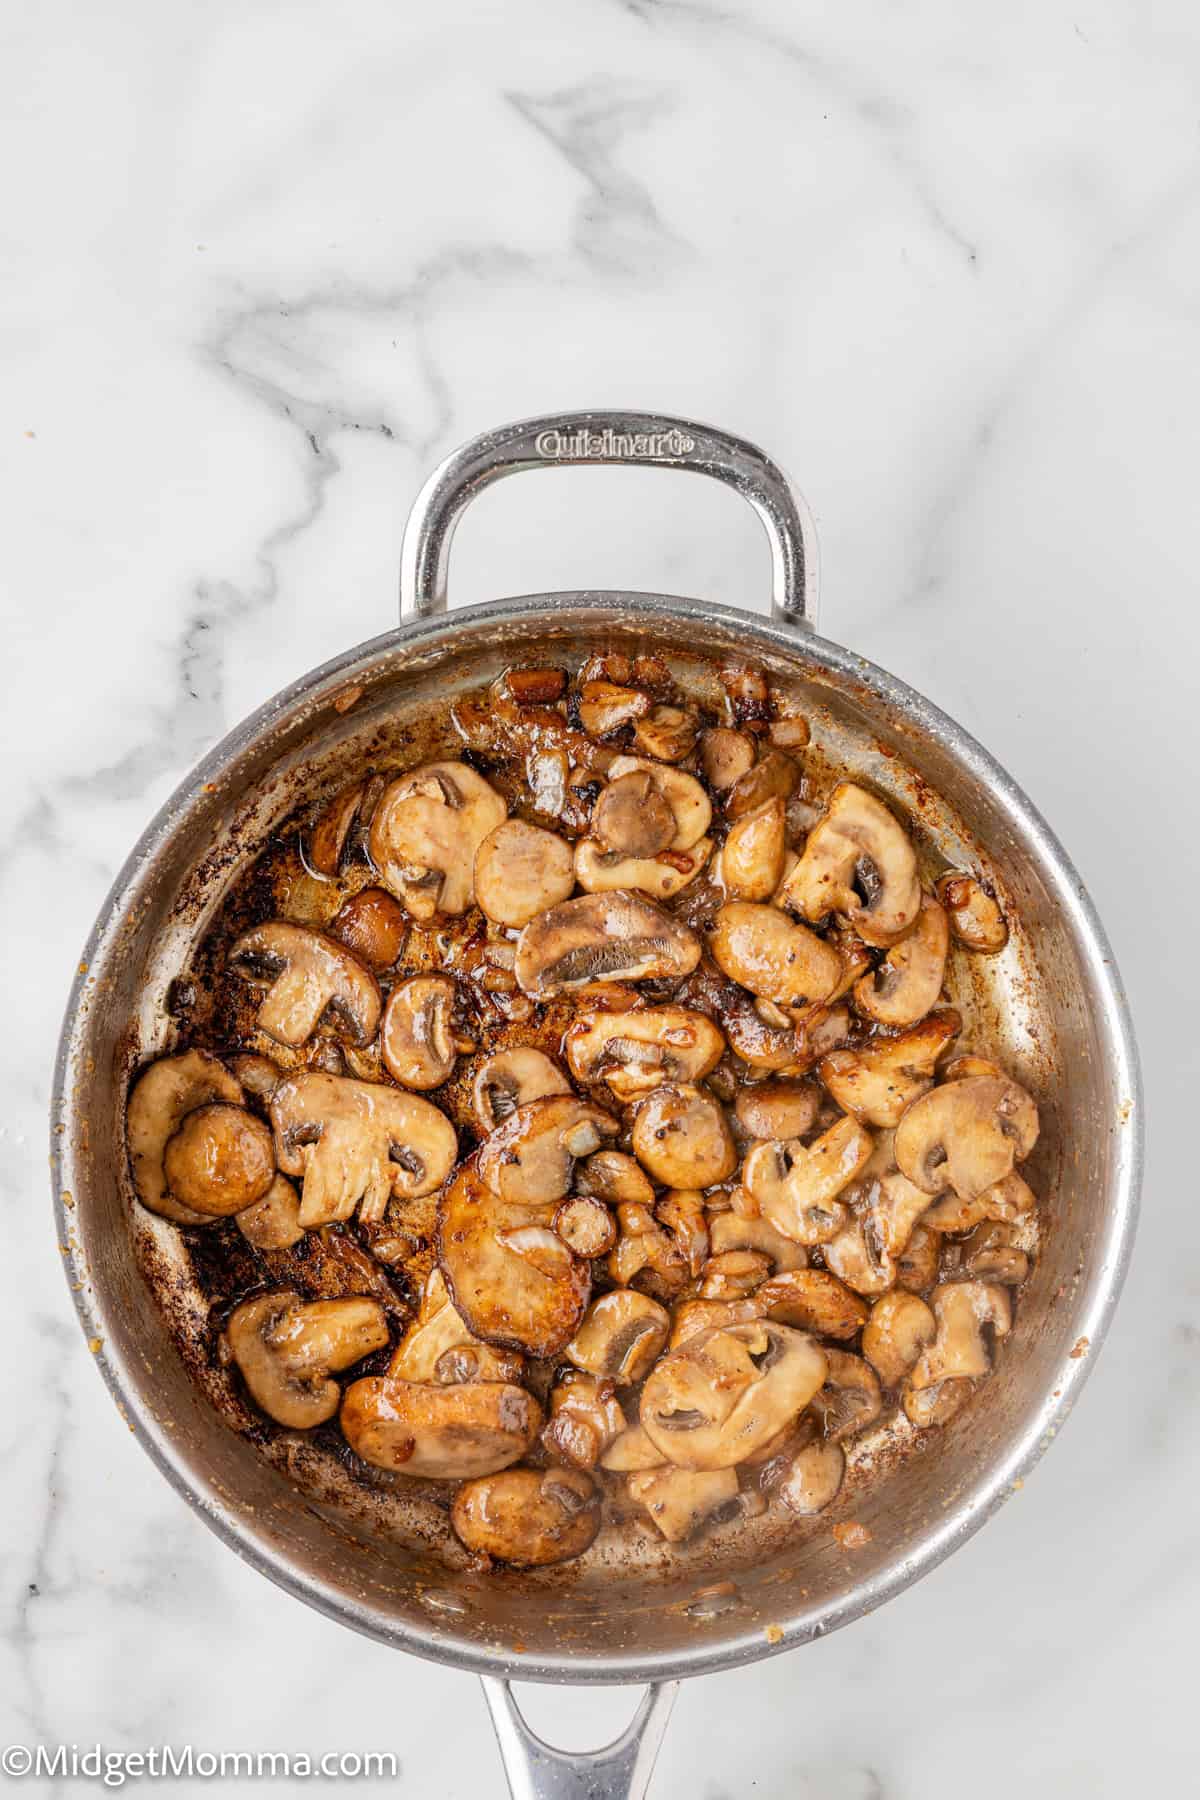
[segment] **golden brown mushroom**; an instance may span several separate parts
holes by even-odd
[[[258,1027],[277,1042],[291,1048],[305,1044],[327,1014],[349,1041],[362,1048],[376,1036],[382,999],[376,977],[341,943],[319,931],[276,918],[241,934],[229,952],[229,965],[239,973],[269,986],[258,1012]]]
[[[895,1127],[910,1104],[933,1086],[937,1062],[962,1027],[959,1013],[945,1008],[893,1037],[878,1038],[856,1049],[838,1048],[823,1058],[817,1068],[822,1081],[839,1106],[866,1124],[879,1127]]]
[[[276,1421],[291,1429],[307,1429],[326,1421],[336,1412],[342,1395],[330,1372],[343,1370],[389,1342],[384,1312],[376,1300],[360,1297],[303,1302],[296,1292],[286,1291],[261,1295],[239,1305],[230,1316],[225,1333],[229,1349],[255,1402]]]
[[[737,1157],[728,1123],[720,1103],[705,1089],[684,1082],[659,1086],[637,1106],[632,1133],[633,1153],[656,1182],[678,1189],[703,1189],[727,1179],[736,1168]]]
[[[898,1387],[936,1335],[936,1320],[933,1312],[923,1299],[914,1294],[902,1291],[892,1291],[881,1296],[872,1307],[870,1316],[863,1329],[862,1342],[863,1355],[888,1387]]]
[[[589,1084],[604,1080],[618,1100],[629,1102],[664,1083],[699,1082],[715,1068],[725,1050],[724,1038],[716,1026],[703,1014],[680,1006],[660,1006],[618,1012],[586,1010],[578,1014],[566,1033],[563,1047],[574,1079]]]
[[[692,1470],[730,1468],[764,1445],[807,1406],[824,1381],[828,1367],[825,1355],[811,1337],[781,1325],[757,1320],[695,1336],[661,1359],[646,1380],[640,1403],[640,1421],[651,1440],[669,1461]]]
[[[471,1551],[521,1567],[544,1566],[563,1562],[584,1553],[596,1536],[601,1524],[600,1494],[586,1474],[578,1470],[555,1468],[547,1470],[511,1469],[465,1482],[456,1495],[450,1521],[461,1542]]]
[[[601,981],[633,981],[663,978],[680,979],[697,966],[702,948],[694,932],[636,892],[620,890],[569,899],[533,920],[523,930],[518,944],[515,975],[523,991],[542,1002]]]
[[[934,897],[923,895],[916,924],[907,936],[890,949],[879,968],[855,982],[854,999],[858,1010],[878,1023],[891,1027],[913,1026],[936,1007],[942,987],[949,946],[949,928],[946,914]]]
[[[865,943],[886,947],[898,942],[915,924],[922,899],[914,851],[906,832],[886,806],[872,794],[853,783],[842,783],[834,790],[825,813],[809,834],[802,853],[779,895],[780,903],[818,925],[832,912],[842,913]]]
[[[188,1112],[164,1148],[163,1167],[169,1192],[183,1205],[208,1216],[223,1217],[238,1213],[264,1198],[275,1177],[275,1155],[270,1131],[262,1122],[240,1106],[216,1101]]]
[[[237,1106],[245,1099],[241,1083],[214,1057],[205,1051],[193,1050],[149,1064],[139,1075],[131,1091],[127,1107],[126,1136],[132,1180],[139,1202],[150,1210],[178,1224],[201,1225],[211,1224],[214,1216],[184,1205],[170,1193],[164,1168],[165,1147],[190,1112],[214,1102]]]
[[[510,819],[499,824],[477,847],[474,866],[474,884],[477,901],[486,917],[509,927],[520,927],[545,910],[569,898],[576,884],[571,847],[558,835],[520,820]]]
[[[949,1083],[930,1091],[907,1109],[896,1131],[895,1152],[899,1167],[917,1186],[936,1196],[950,1186],[962,1200],[975,1200],[1010,1174],[1015,1162],[1022,1161],[1031,1153],[1038,1137],[1038,1114],[1032,1098],[1015,1082],[1006,1078],[974,1077]]]
[[[372,819],[369,838],[371,859],[384,884],[416,919],[429,920],[439,914],[462,915],[474,901],[474,862],[479,845],[506,818],[505,800],[465,762],[445,761],[428,764],[390,783],[381,796]]]
[[[368,1464],[412,1476],[434,1479],[469,1479],[505,1468],[529,1451],[541,1428],[542,1414],[537,1402],[523,1387],[492,1380],[442,1385],[410,1382],[391,1375],[361,1378],[346,1389],[340,1412],[340,1428],[351,1449]]]
[[[625,1287],[611,1291],[594,1301],[564,1353],[578,1369],[620,1385],[634,1384],[647,1375],[667,1341],[671,1318],[666,1309],[646,1295]]]
[[[956,939],[968,949],[983,954],[996,954],[1005,948],[1008,938],[1008,928],[998,903],[976,878],[955,872],[943,876],[937,883],[937,896],[949,915],[950,927]]]
[[[841,980],[842,964],[836,950],[806,927],[791,920],[775,906],[733,900],[718,910],[710,938],[711,953],[723,972],[752,993],[783,1008],[798,1010],[828,1001]]]
[[[736,1472],[732,1467],[709,1470],[676,1467],[669,1465],[628,1474],[625,1487],[631,1499],[643,1509],[668,1543],[679,1544],[693,1536],[712,1515],[737,1502],[739,1490]]]
[[[489,1133],[521,1107],[535,1100],[570,1093],[570,1084],[554,1062],[542,1052],[532,1047],[517,1047],[497,1052],[486,1058],[477,1071],[472,1089],[472,1099],[477,1120],[484,1131]]]
[[[798,1140],[756,1142],[743,1166],[742,1182],[757,1202],[763,1216],[785,1236],[808,1246],[834,1237],[847,1221],[846,1208],[836,1197],[856,1178],[872,1153],[872,1138],[854,1119],[842,1117],[808,1147]]]
[[[454,1129],[442,1113],[428,1101],[386,1085],[308,1071],[282,1082],[271,1097],[270,1109],[279,1167],[285,1174],[304,1178],[300,1221],[306,1228],[349,1218],[361,1201],[360,1216],[367,1224],[382,1218],[390,1196],[415,1197],[436,1191],[453,1166],[457,1148]]]
[[[416,975],[395,985],[384,1012],[380,1036],[380,1052],[386,1070],[400,1086],[422,1092],[442,1085],[453,1073],[459,1049],[459,1036],[453,1024],[457,995],[454,981],[449,975]]]

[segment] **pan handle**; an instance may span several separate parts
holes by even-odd
[[[567,1753],[553,1748],[533,1733],[519,1710],[508,1680],[484,1675],[481,1679],[500,1748],[512,1800],[643,1800],[678,1690],[678,1681],[650,1684],[627,1730],[605,1748],[592,1752]]]
[[[772,563],[772,617],[802,628],[816,628],[818,561],[813,521],[804,500],[780,469],[755,445],[712,427],[672,416],[627,412],[586,411],[537,417],[509,424],[470,440],[443,461],[419,492],[405,527],[401,550],[400,599],[402,620],[432,616],[446,610],[449,551],[456,523],[470,501],[491,482],[520,470],[592,463],[663,467],[705,474],[733,488],[753,507],[768,534]]]

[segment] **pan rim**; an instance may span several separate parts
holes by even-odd
[[[401,624],[338,655],[288,684],[231,729],[185,777],[143,830],[112,884],[89,935],[70,991],[55,1060],[50,1115],[52,1188],[59,1241],[76,1311],[103,1378],[132,1432],[158,1469],[222,1542],[275,1585],[343,1625],[390,1645],[461,1670],[517,1680],[595,1685],[657,1681],[715,1672],[787,1651],[842,1627],[897,1596],[967,1541],[1015,1491],[1062,1429],[1091,1371],[1124,1284],[1137,1226],[1144,1151],[1143,1091],[1138,1053],[1128,1001],[1109,939],[1085,885],[1055,833],[1016,781],[970,733],[916,690],[866,658],[824,637],[726,605],[680,596],[621,590],[585,589],[508,597]],[[580,610],[691,621],[734,629],[741,638],[872,690],[875,697],[945,748],[998,802],[1022,839],[1033,846],[1102,1001],[1097,1023],[1112,1065],[1114,1090],[1124,1096],[1109,1208],[1088,1305],[1079,1322],[1091,1345],[1088,1356],[1065,1360],[1047,1377],[1044,1396],[1006,1456],[986,1468],[937,1526],[923,1533],[900,1559],[848,1587],[833,1606],[803,1608],[779,1620],[768,1637],[759,1626],[695,1650],[637,1655],[511,1654],[454,1636],[452,1628],[398,1623],[312,1574],[302,1572],[217,1495],[200,1487],[106,1332],[106,1308],[90,1285],[86,1251],[66,1197],[75,1187],[73,1070],[87,1035],[87,1010],[81,1006],[89,974],[123,924],[128,893],[204,791],[236,757],[291,711],[394,651],[434,646],[465,627],[506,622],[545,623],[556,614]]]

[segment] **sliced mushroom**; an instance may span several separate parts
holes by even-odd
[[[896,1130],[895,1153],[900,1168],[915,1184],[934,1196],[951,1187],[962,1200],[976,1199],[1006,1177],[1032,1151],[1038,1136],[1037,1107],[1022,1087],[1007,1078],[972,1077],[935,1088],[909,1106]]]
[[[407,916],[394,897],[380,887],[367,887],[348,898],[335,916],[330,927],[331,934],[347,946],[350,951],[373,970],[382,971],[394,966],[403,950],[408,930]]]
[[[612,1472],[636,1472],[656,1468],[670,1468],[642,1427],[638,1424],[628,1427],[617,1435],[600,1456],[599,1467]]]
[[[443,975],[413,976],[394,987],[384,1012],[380,1038],[381,1057],[389,1074],[402,1086],[414,1090],[428,1090],[442,1085],[453,1074],[460,1042],[453,1021],[457,995],[453,978]]]
[[[880,1024],[892,1027],[912,1026],[925,1017],[939,1001],[949,946],[949,928],[945,912],[935,899],[924,894],[915,928],[889,951],[878,969],[855,982],[854,997],[858,1010]]]
[[[962,1052],[945,1063],[940,1070],[941,1080],[952,1081],[977,1076],[1003,1077],[1005,1072],[995,1061],[972,1052]]]
[[[838,986],[842,971],[841,959],[832,947],[803,925],[793,922],[775,906],[736,901],[724,905],[717,913],[709,942],[713,957],[723,972],[749,991],[782,1007],[798,1009],[827,1000]]]
[[[276,1174],[263,1197],[236,1214],[236,1223],[244,1238],[255,1248],[270,1250],[289,1248],[305,1236],[304,1228],[299,1223],[299,1198],[293,1185],[284,1176]]]
[[[923,1215],[923,1222],[931,1231],[943,1233],[963,1233],[984,1222],[1016,1223],[1036,1207],[1036,1196],[1021,1176],[1015,1170],[974,1199],[966,1200],[951,1192],[934,1202]]]
[[[739,1490],[736,1472],[731,1467],[711,1470],[686,1469],[668,1466],[628,1474],[625,1487],[631,1499],[644,1510],[663,1537],[672,1545],[686,1542],[714,1514],[736,1502]]]
[[[334,1416],[342,1395],[330,1371],[340,1371],[388,1344],[388,1331],[384,1313],[377,1300],[360,1297],[303,1302],[297,1292],[287,1291],[264,1294],[240,1304],[229,1317],[225,1334],[229,1349],[255,1402],[277,1422],[291,1429],[309,1429]]]
[[[729,982],[718,999],[720,1021],[731,1050],[752,1069],[783,1074],[804,1073],[815,1059],[808,1053],[806,1033],[799,1031],[786,1014],[780,1013],[775,1021],[764,1018],[761,1009],[771,1003],[752,1000],[751,996]]]
[[[591,1196],[577,1195],[562,1202],[554,1215],[553,1229],[573,1253],[583,1258],[594,1259],[607,1254],[617,1241],[617,1226],[612,1214],[603,1202]]]
[[[790,1139],[805,1136],[815,1122],[821,1099],[820,1092],[811,1082],[779,1079],[739,1088],[734,1109],[738,1123],[749,1136],[760,1139]]]
[[[800,770],[792,759],[776,750],[771,750],[749,770],[738,778],[727,793],[724,804],[725,818],[733,821],[758,810],[771,799],[787,803],[800,782]]]
[[[863,1432],[876,1422],[883,1410],[880,1382],[875,1370],[862,1358],[839,1350],[825,1349],[828,1368],[826,1379],[810,1404],[810,1411],[819,1423],[824,1439],[840,1442]]]
[[[411,1382],[450,1385],[473,1381],[495,1381],[519,1384],[524,1370],[524,1357],[512,1350],[499,1350],[475,1337],[451,1301],[442,1272],[435,1266],[425,1281],[416,1318],[409,1323],[388,1367],[389,1378]]]
[[[647,1375],[666,1343],[671,1321],[666,1310],[646,1295],[627,1288],[608,1292],[592,1304],[571,1341],[566,1345],[564,1354],[578,1369],[621,1385],[636,1383]]]
[[[659,1361],[645,1382],[640,1403],[640,1420],[650,1439],[669,1461],[690,1469],[731,1468],[763,1446],[807,1406],[824,1381],[828,1366],[825,1355],[811,1337],[778,1324],[757,1320],[692,1337]]]
[[[551,909],[525,926],[518,944],[515,973],[522,990],[543,1002],[600,981],[632,981],[663,978],[679,979],[693,970],[700,959],[701,945],[692,931],[637,892],[621,890],[577,897]]]
[[[717,1300],[733,1300],[749,1296],[757,1289],[771,1272],[771,1259],[759,1252],[747,1249],[735,1249],[714,1254],[705,1262],[699,1293],[701,1298]]]
[[[909,1377],[909,1386],[913,1391],[936,1386],[946,1380],[981,1378],[991,1372],[992,1358],[987,1335],[1002,1339],[1011,1329],[1012,1314],[1010,1296],[1004,1287],[988,1282],[971,1280],[940,1284],[930,1297],[937,1327],[935,1341],[924,1349]]]
[[[608,1272],[611,1279],[625,1287],[633,1284],[661,1299],[669,1300],[679,1293],[689,1278],[689,1264],[684,1249],[656,1219],[648,1204],[624,1201],[617,1206],[621,1238],[608,1260]]]
[[[814,1516],[827,1508],[837,1496],[845,1474],[845,1456],[839,1442],[815,1442],[800,1449],[792,1459],[776,1489],[779,1498],[789,1510],[803,1517]]]
[[[281,1083],[269,1101],[279,1167],[285,1174],[304,1177],[300,1221],[306,1228],[350,1218],[361,1201],[359,1216],[366,1223],[380,1220],[391,1196],[415,1197],[435,1192],[451,1171],[457,1151],[455,1132],[446,1117],[430,1102],[386,1085],[309,1071]]]
[[[650,1209],[654,1202],[654,1190],[647,1176],[635,1159],[622,1152],[603,1150],[587,1158],[576,1168],[576,1188],[582,1194],[593,1196],[611,1205],[634,1203]]]
[[[731,1300],[690,1299],[682,1301],[673,1310],[671,1331],[668,1347],[672,1351],[689,1340],[719,1328],[750,1323],[763,1317],[762,1310],[755,1296]]]
[[[874,1303],[862,1334],[862,1353],[887,1387],[898,1387],[936,1336],[937,1325],[933,1310],[917,1295],[902,1291],[893,1291],[883,1295]]]
[[[550,1395],[550,1420],[542,1434],[542,1445],[554,1460],[587,1469],[595,1468],[604,1451],[626,1430],[626,1420],[612,1381],[577,1369],[567,1369],[561,1373]]]
[[[592,1155],[606,1139],[617,1135],[618,1125],[608,1114],[572,1094],[548,1096],[520,1107],[490,1134],[478,1151],[478,1167],[481,1178],[501,1199],[525,1205],[557,1204],[570,1189],[575,1160]]]
[[[436,1479],[468,1479],[509,1467],[531,1448],[543,1423],[539,1403],[522,1387],[499,1381],[479,1381],[442,1385],[410,1382],[391,1375],[361,1378],[346,1389],[338,1421],[348,1445],[361,1458],[372,1465],[416,1477]]]
[[[661,1085],[637,1106],[632,1133],[633,1152],[654,1180],[677,1189],[704,1189],[727,1179],[737,1167],[737,1155],[725,1113],[719,1102],[707,1090],[684,1082]]]
[[[944,1008],[894,1037],[878,1038],[857,1049],[838,1049],[823,1057],[817,1069],[822,1081],[839,1106],[867,1124],[879,1127],[897,1127],[906,1109],[933,1085],[937,1061],[962,1027],[959,1013]]]
[[[320,876],[331,879],[337,876],[346,857],[356,825],[361,825],[378,791],[375,780],[360,780],[337,793],[318,816],[309,834],[304,857],[311,870]]]
[[[674,814],[664,794],[646,769],[640,767],[614,780],[602,792],[593,811],[592,832],[600,851],[632,858],[652,858],[670,847],[677,830]]]
[[[601,1524],[601,1495],[583,1471],[557,1468],[548,1470],[514,1469],[465,1482],[454,1499],[450,1521],[461,1542],[471,1551],[521,1567],[554,1565],[581,1555],[595,1539]]]
[[[674,819],[674,833],[665,848],[675,852],[686,852],[693,849],[707,833],[712,817],[711,803],[701,783],[681,769],[647,759],[619,755],[613,762],[608,773],[614,783],[633,773],[642,773],[648,777],[668,804]]]
[[[193,1050],[157,1061],[143,1070],[132,1088],[127,1105],[126,1136],[131,1175],[138,1201],[150,1210],[178,1224],[201,1225],[212,1223],[213,1214],[197,1212],[171,1196],[163,1166],[165,1147],[190,1112],[212,1103],[239,1105],[244,1097],[242,1085],[216,1058],[203,1051]]]
[[[649,713],[652,705],[651,697],[645,692],[606,680],[583,680],[580,691],[579,721],[584,731],[594,737],[608,736],[626,724]]]
[[[438,1215],[438,1257],[454,1304],[474,1335],[490,1343],[540,1357],[556,1355],[570,1339],[584,1313],[590,1289],[589,1263],[574,1255],[552,1229],[553,1203],[525,1204],[500,1198],[480,1175],[477,1157],[462,1165],[442,1193]]]
[[[183,1206],[208,1216],[223,1217],[238,1213],[263,1198],[275,1177],[275,1154],[270,1132],[264,1123],[242,1107],[222,1102],[213,1102],[189,1111],[164,1147],[163,1168],[169,1193]]]
[[[896,1257],[896,1282],[901,1288],[920,1294],[927,1292],[937,1282],[940,1263],[940,1238],[922,1222],[914,1227],[906,1247]]]
[[[976,878],[958,873],[951,873],[942,877],[936,885],[937,896],[948,913],[950,927],[956,939],[968,949],[985,954],[996,954],[1005,948],[1008,938],[1008,928],[998,903]]]
[[[918,1390],[906,1386],[902,1396],[903,1411],[910,1423],[920,1429],[946,1423],[959,1411],[974,1391],[977,1383],[967,1379],[949,1379],[934,1386]]]
[[[268,1100],[284,1076],[282,1069],[268,1057],[255,1053],[245,1053],[229,1059],[229,1068],[245,1091],[263,1100]]]
[[[504,820],[507,810],[504,800],[478,773],[460,761],[430,763],[390,783],[381,796],[371,823],[369,844],[371,859],[382,880],[415,919],[428,920],[440,913],[458,917],[474,902],[474,869],[476,853],[483,840]]]
[[[704,837],[686,851],[666,851],[651,859],[606,852],[591,839],[586,838],[577,844],[574,860],[575,880],[589,893],[636,890],[656,900],[669,899],[678,893],[701,872],[712,850],[712,841]]]
[[[636,721],[634,728],[634,743],[644,756],[663,762],[679,762],[690,755],[696,744],[697,726],[695,715],[677,706],[662,704],[655,706],[648,715]]]
[[[1029,1258],[1025,1251],[1017,1246],[1013,1227],[1005,1223],[989,1221],[976,1226],[962,1244],[962,1266],[964,1273],[973,1278],[1017,1287],[1026,1279],[1029,1268]]]
[[[703,731],[700,740],[701,767],[708,785],[716,792],[723,793],[729,789],[753,767],[756,754],[755,740],[747,733],[725,727],[719,727]]]
[[[477,901],[487,918],[511,927],[520,927],[545,910],[570,897],[576,883],[571,847],[554,833],[513,818],[499,824],[480,844],[475,854],[474,884]]]
[[[306,1043],[327,1014],[350,1041],[361,1048],[373,1040],[380,1016],[381,994],[375,977],[341,944],[321,932],[277,919],[253,928],[237,938],[229,953],[229,966],[250,979],[270,984],[258,1012],[258,1027],[277,1042],[292,1048]]]
[[[885,947],[894,944],[912,928],[918,916],[921,894],[912,844],[900,823],[879,799],[854,783],[842,783],[834,790],[826,811],[809,834],[802,853],[779,896],[781,903],[816,924],[835,911],[843,914],[865,943]]]
[[[765,1219],[759,1217],[747,1218],[734,1210],[713,1217],[710,1228],[710,1242],[713,1255],[722,1255],[734,1251],[751,1251],[767,1259],[770,1266],[769,1272],[805,1268],[807,1260],[804,1248],[781,1233]]]
[[[779,1272],[761,1285],[753,1297],[760,1316],[769,1317],[783,1324],[841,1340],[848,1340],[856,1335],[868,1318],[868,1309],[863,1301],[827,1270],[799,1269]]]
[[[836,1197],[858,1176],[874,1148],[869,1134],[853,1119],[843,1117],[807,1147],[797,1139],[756,1143],[749,1153],[743,1166],[742,1182],[757,1202],[763,1216],[785,1236],[805,1245],[827,1242],[845,1225],[847,1213]]]
[[[731,828],[720,853],[719,880],[731,900],[757,902],[769,900],[782,880],[786,847],[786,826],[784,801],[775,796],[738,818]]]
[[[472,1090],[473,1107],[478,1121],[484,1132],[491,1132],[520,1107],[539,1099],[571,1093],[570,1084],[552,1060],[542,1052],[531,1047],[519,1047],[498,1052],[488,1057],[477,1071]]]
[[[868,1178],[866,1170],[855,1192],[847,1194],[853,1215],[844,1230],[822,1247],[826,1267],[862,1295],[880,1294],[897,1282],[898,1272],[897,1261],[907,1248],[918,1221],[929,1207],[929,1196],[894,1168],[884,1175]]]
[[[703,1014],[674,1005],[617,1012],[583,1011],[565,1033],[564,1049],[571,1072],[583,1084],[604,1080],[618,1099],[627,1103],[665,1083],[697,1083],[715,1068],[726,1048],[720,1030]]]

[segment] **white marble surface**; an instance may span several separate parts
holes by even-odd
[[[250,708],[308,666],[391,622],[402,513],[431,462],[477,428],[534,411],[606,401],[708,416],[763,442],[806,487],[822,537],[825,629],[921,686],[980,736],[1027,787],[1067,841],[1110,927],[1140,1024],[1150,1111],[1149,1179],[1140,1249],[1116,1328],[1066,1435],[1014,1503],[949,1564],[879,1615],[797,1655],[684,1687],[652,1792],[662,1795],[978,1800],[1191,1791],[1199,1563],[1200,1228],[1192,1131],[1197,1073],[1190,918],[1198,890],[1196,472],[1200,464],[1200,19],[1186,0],[1025,5],[571,0],[437,5],[50,0],[5,11],[0,103],[6,194],[0,256],[4,621],[2,1184],[9,1399],[1,1428],[6,1622],[0,1736],[16,1741],[397,1749],[412,1800],[499,1793],[498,1763],[477,1684],[341,1633],[240,1566],[170,1492],[112,1413],[70,1311],[50,1228],[44,1133],[51,1057],[70,972],[109,880],[145,820],[199,754]],[[457,599],[592,581],[762,602],[766,556],[736,501],[666,479],[587,472],[489,494],[462,531],[452,578]],[[537,1692],[533,1719],[575,1744],[602,1736],[629,1706],[624,1696]]]

